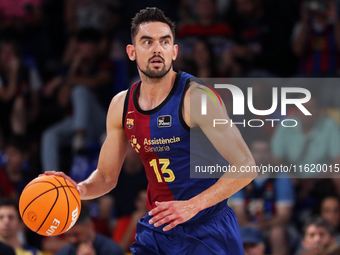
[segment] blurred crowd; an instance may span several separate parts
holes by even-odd
[[[174,70],[182,70],[201,78],[271,78],[276,77],[337,78],[340,74],[340,0],[185,0],[163,1],[145,0],[0,0],[0,254],[12,254],[10,245],[18,255],[27,254],[107,254],[106,249],[110,249],[114,255],[126,253],[133,242],[137,220],[147,213],[146,202],[147,179],[138,156],[130,146],[117,185],[112,192],[96,200],[84,201],[81,220],[64,236],[43,238],[24,227],[17,210],[17,201],[24,187],[35,177],[47,170],[63,171],[77,181],[86,179],[96,167],[101,144],[105,138],[105,122],[108,105],[115,94],[128,88],[138,77],[137,66],[126,57],[125,46],[131,42],[130,31],[131,18],[140,10],[148,6],[157,6],[176,23],[176,42],[179,46],[179,55],[174,64]],[[340,178],[286,178],[259,178],[230,198],[230,204],[237,214],[246,255],[275,254],[340,254]],[[320,164],[335,165],[340,163],[340,102],[340,88],[333,84],[317,84],[312,99],[305,105],[313,117],[303,115],[295,109],[288,110],[288,115],[299,120],[299,127],[292,129],[267,125],[259,129],[239,128],[250,148],[258,165],[303,164]],[[262,82],[252,85],[258,109],[269,109],[271,104],[270,90]],[[251,113],[246,113],[246,118],[252,118]]]

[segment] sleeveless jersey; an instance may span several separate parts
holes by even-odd
[[[195,196],[208,188],[216,182],[216,179],[190,178],[190,129],[183,120],[182,111],[184,95],[188,87],[190,79],[195,77],[184,72],[178,71],[174,85],[166,99],[158,106],[154,109],[145,111],[140,108],[137,102],[136,93],[141,84],[141,81],[134,83],[127,93],[124,106],[123,121],[123,126],[126,134],[132,146],[139,155],[141,159],[145,169],[149,184],[147,190],[147,206],[149,210],[155,207],[155,201],[159,202],[177,200],[187,200]],[[226,199],[225,201],[200,212],[193,219],[200,217],[226,205]],[[211,150],[212,144],[210,147],[201,145],[202,149],[206,149]],[[204,157],[204,152],[200,151],[202,157]],[[211,142],[207,138],[207,143]]]

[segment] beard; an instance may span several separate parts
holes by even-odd
[[[164,60],[161,56],[157,55],[154,56],[148,60],[148,64],[145,70],[143,70],[139,67],[138,62],[136,57],[137,68],[147,77],[153,79],[160,79],[164,77],[170,70],[171,68],[171,64],[169,68],[165,65]],[[162,59],[163,61],[163,67],[158,69],[152,70],[150,67],[151,59],[158,57]]]

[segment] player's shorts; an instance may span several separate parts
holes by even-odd
[[[162,229],[165,225],[156,228],[147,222],[153,217],[147,215],[140,219],[137,225],[136,236],[136,242],[131,245],[131,252],[135,255],[184,255],[192,255],[197,254],[210,255],[244,255],[244,251],[238,225],[237,219],[233,210],[230,207],[226,206],[213,214],[203,216],[199,219],[178,225],[174,228],[165,232]]]

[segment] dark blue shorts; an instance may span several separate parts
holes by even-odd
[[[244,255],[243,247],[236,216],[233,210],[226,205],[224,208],[211,215],[204,216],[196,220],[176,226],[174,229],[164,232],[162,229],[165,225],[156,228],[148,223],[151,217],[147,215],[140,219],[137,225],[136,238],[136,242],[131,245],[131,252],[135,255],[154,255],[156,254],[161,255],[165,254],[186,255],[200,254],[207,255],[213,254],[224,255]]]

